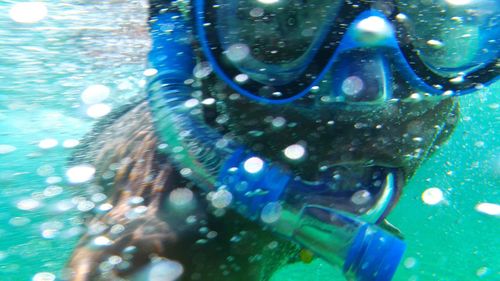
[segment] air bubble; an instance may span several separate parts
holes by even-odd
[[[284,155],[288,158],[292,160],[298,160],[305,156],[306,151],[304,146],[299,144],[295,144],[288,146],[284,151]]]
[[[432,187],[425,190],[422,194],[422,198],[423,202],[429,205],[435,205],[439,203],[443,200],[444,196],[442,190],[436,187]]]
[[[496,216],[496,217],[500,216],[500,205],[492,203],[480,203],[475,206],[475,210],[479,212],[487,215]]]
[[[12,152],[16,150],[16,147],[11,145],[0,145],[0,155],[3,154],[11,153]]]
[[[92,242],[93,242],[93,245],[99,247],[103,247],[110,246],[112,243],[112,239],[111,241],[108,237],[102,236],[97,236],[99,237],[94,238]]]
[[[457,75],[459,76],[449,79],[450,82],[454,84],[459,84],[464,82],[464,80],[465,80],[463,75]]]
[[[41,149],[48,149],[56,147],[58,145],[58,141],[56,139],[48,138],[40,141],[38,145]]]
[[[175,261],[167,260],[162,260],[160,261],[156,261],[146,268],[147,276],[144,280],[153,281],[172,281],[177,280],[181,276],[184,271],[182,264]]]
[[[225,208],[230,205],[233,199],[232,193],[225,189],[220,189],[212,194],[211,197],[211,202],[214,207],[219,209],[224,208]]]
[[[259,0],[257,1],[263,4],[273,4],[278,2],[280,0]]]
[[[420,93],[414,93],[410,95],[409,98],[414,101],[420,101],[424,98],[423,97]]]
[[[32,281],[54,281],[56,278],[57,277],[53,274],[49,272],[39,272],[33,276]]]
[[[198,105],[199,103],[199,101],[198,100],[193,98],[194,99],[190,99],[188,100],[183,104],[188,108],[192,108]]]
[[[476,272],[476,276],[481,277],[483,277],[489,274],[490,273],[490,269],[487,267],[483,267],[485,266],[478,268]]]
[[[246,172],[254,174],[259,172],[263,169],[264,165],[264,161],[261,158],[257,157],[251,157],[244,162],[243,166]]]
[[[38,208],[42,204],[38,201],[33,199],[25,199],[20,201],[16,204],[16,207],[21,210],[28,211],[30,211]]]
[[[352,195],[351,200],[354,204],[358,205],[362,205],[368,203],[371,199],[371,194],[369,191],[365,190],[359,190]]]
[[[202,104],[207,105],[213,105],[215,103],[215,99],[213,98],[206,98],[208,99],[204,99],[202,102]]]
[[[110,94],[110,88],[104,85],[99,84],[95,84],[88,87],[84,90],[81,96],[82,101],[86,104],[90,105],[99,103],[105,100]]]
[[[62,145],[63,145],[64,148],[73,148],[79,145],[80,142],[78,140],[74,139],[66,139],[68,140],[64,140]]]
[[[286,119],[282,117],[277,117],[273,119],[271,123],[273,127],[277,128],[281,128],[282,127],[286,124]]]
[[[404,260],[404,264],[405,268],[409,269],[413,268],[416,264],[416,259],[412,257],[409,257]]]
[[[190,177],[188,176],[192,175],[192,170],[189,168],[183,168],[180,170],[180,174],[184,177]]]
[[[95,202],[98,203],[96,202],[101,202],[107,199],[107,196],[105,194],[101,193],[96,193],[91,196],[91,201]]]
[[[206,77],[211,74],[213,70],[209,62],[200,62],[194,67],[193,72],[194,76],[199,79],[205,78]]]
[[[113,225],[110,230],[110,233],[114,235],[117,235],[123,232],[124,230],[125,232],[125,228],[124,226],[120,224],[115,224],[117,225]]]
[[[91,210],[95,207],[95,204],[93,202],[84,200],[86,201],[82,201],[77,204],[77,209],[82,212],[87,212]]]
[[[470,4],[473,1],[471,0],[444,0],[448,3],[452,5],[458,6]]]
[[[206,236],[208,239],[212,239],[216,237],[217,237],[218,233],[215,231],[209,231]]]
[[[15,3],[9,11],[10,18],[16,22],[23,23],[35,23],[40,21],[46,17],[48,13],[48,10],[46,4],[42,2],[26,2],[22,3]],[[35,281],[41,281],[40,279]]]
[[[233,61],[234,62],[238,62],[244,59],[249,55],[250,51],[249,47],[244,44],[239,43],[229,46],[229,47],[225,53],[229,60]]]
[[[116,265],[122,262],[123,259],[119,256],[114,255],[108,258],[108,262],[112,265]]]
[[[13,226],[17,226],[17,227],[26,225],[30,223],[32,221],[28,218],[24,217],[14,217],[9,220],[9,224]]]
[[[188,205],[193,199],[193,193],[190,189],[186,188],[176,188],[170,193],[169,197],[169,201],[174,205],[178,207],[182,207]]]
[[[89,117],[94,118],[100,118],[105,116],[111,112],[111,106],[108,105],[103,103],[100,103],[92,105],[87,109],[86,113]]]
[[[342,84],[342,90],[346,96],[354,96],[359,93],[363,90],[364,86],[363,80],[357,76],[350,76],[345,79]]]
[[[234,80],[239,83],[243,83],[247,81],[249,79],[248,75],[244,74],[239,74],[235,76]]]
[[[143,75],[149,77],[156,75],[158,72],[158,70],[153,68],[149,68],[149,69],[144,70]]]
[[[276,222],[281,216],[282,208],[280,203],[278,202],[271,202],[266,204],[262,210],[260,217],[263,222],[268,224]]]
[[[401,13],[398,13],[396,16],[396,20],[400,21],[398,22],[403,22],[407,20],[408,18],[405,14]]]
[[[109,203],[105,203],[101,204],[98,208],[98,210],[101,212],[106,212],[112,209],[113,207],[113,205]]]
[[[427,41],[427,44],[432,47],[438,49],[443,47],[444,45],[445,44],[440,41],[435,39],[431,39]]]
[[[47,164],[48,165],[43,165],[41,166],[36,170],[38,175],[44,177],[46,177],[52,175],[55,171],[55,170],[52,166]]]
[[[83,164],[81,165],[75,166],[68,169],[66,173],[69,182],[74,184],[83,183],[89,181],[93,178],[95,173],[95,169],[94,167],[90,165]]]
[[[258,7],[251,9],[250,12],[250,16],[255,17],[260,17],[264,14],[264,10],[262,8]]]

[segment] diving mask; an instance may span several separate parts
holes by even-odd
[[[339,79],[339,70],[345,73],[346,61],[368,61],[358,56],[367,53],[374,53],[375,60],[373,64],[383,68],[383,73],[399,73],[415,90],[431,95],[459,95],[468,93],[498,78],[498,60],[500,27],[499,21],[500,2],[493,0],[462,1],[442,0],[432,4],[409,1],[366,1],[314,0],[310,1],[288,0],[195,0],[197,31],[204,54],[220,77],[240,94],[265,103],[286,103],[304,96],[326,79]],[[347,81],[345,87],[355,89],[361,84],[348,73],[341,82]],[[369,83],[381,88],[391,84],[391,77],[377,77],[383,82]],[[360,79],[370,76],[370,69],[357,69],[365,74]],[[339,88],[331,94],[338,96],[343,89]]]

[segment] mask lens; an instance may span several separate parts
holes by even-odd
[[[217,0],[213,10],[216,31],[220,46],[222,46],[227,61],[254,80],[264,84],[273,86],[286,84],[295,79],[304,71],[322,44],[343,1],[319,0]]]
[[[397,17],[407,31],[408,38],[402,40],[411,44],[422,61],[436,74],[446,77],[454,77],[472,72],[496,60],[498,56],[500,28],[499,23],[500,2],[496,0],[446,0],[442,1],[396,1],[400,13]]]

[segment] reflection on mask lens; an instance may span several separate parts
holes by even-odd
[[[243,71],[248,72],[251,78],[259,81],[268,78],[262,83],[279,85],[295,78],[291,73],[297,74],[297,70],[303,68],[315,53],[321,44],[333,21],[343,1],[319,0],[279,0],[233,1],[224,0],[218,1],[215,10],[218,39],[224,49],[227,59]],[[269,79],[269,72],[275,73],[279,72],[284,74]],[[270,70],[279,67],[279,71]]]
[[[396,17],[402,24],[410,36],[409,40],[416,49],[420,57],[436,74],[451,77],[476,70],[497,58],[499,46],[498,39],[500,32],[500,27],[498,23],[500,4],[497,0],[444,0],[440,1],[396,1],[400,14]]]

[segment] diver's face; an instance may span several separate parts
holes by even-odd
[[[270,106],[249,102],[244,97],[236,98],[225,100],[222,112],[230,118],[223,118],[236,138],[259,154],[290,168],[295,175],[308,182],[329,182],[333,192],[346,191],[337,196],[327,196],[323,193],[306,192],[301,200],[308,196],[308,202],[315,202],[321,205],[353,212],[362,213],[367,210],[379,195],[377,193],[387,185],[394,185],[399,193],[404,183],[414,172],[418,166],[440,142],[446,139],[457,122],[458,110],[456,102],[451,98],[439,101],[392,102],[376,106],[358,106],[343,102],[308,109],[293,105],[279,106]],[[324,202],[325,197],[329,202]]]
[[[230,95],[235,91],[227,87],[227,95],[220,95],[219,112],[226,117],[228,129],[244,144],[260,154],[290,168],[304,181],[330,183],[335,190],[345,190],[351,198],[359,191],[375,190],[377,186],[394,184],[400,187],[419,165],[451,132],[457,120],[458,109],[455,100],[439,96],[455,83],[481,76],[473,71],[494,63],[498,50],[494,36],[498,33],[497,18],[490,10],[498,11],[498,4],[493,1],[440,1],[430,3],[403,1],[374,1],[371,7],[365,1],[362,8],[343,1],[241,1],[224,2],[213,14],[218,20],[215,29],[221,43],[212,45],[225,50],[220,61],[221,65],[233,64],[225,81],[245,96]],[[464,55],[454,42],[459,33],[467,50]],[[246,81],[230,82],[239,73],[247,74]],[[281,104],[271,104],[283,97],[291,101]],[[364,212],[362,207],[357,206],[353,211]],[[297,89],[306,95],[294,94]],[[261,102],[253,101],[247,97],[255,98]],[[478,86],[471,82],[467,87]],[[236,19],[230,12],[235,11]]]

